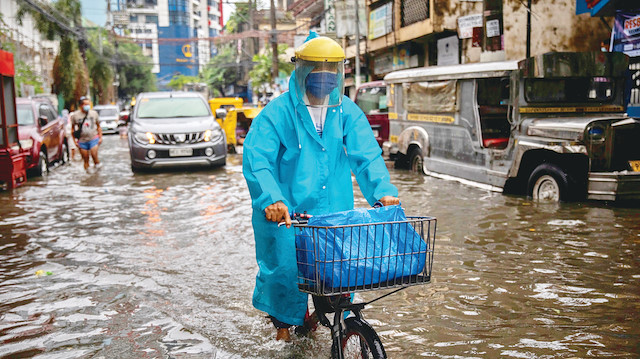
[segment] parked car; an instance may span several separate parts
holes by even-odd
[[[103,134],[116,133],[118,132],[119,108],[115,105],[96,105],[93,109],[98,112],[100,125]]]
[[[136,105],[131,114],[130,119],[128,140],[131,160],[131,167],[134,172],[142,169],[174,167],[179,166],[225,166],[227,153],[226,138],[220,126],[216,121],[205,99],[199,94],[191,92],[152,92],[138,94],[136,101]]]
[[[69,152],[66,140],[63,120],[58,117],[50,101],[42,98],[35,99],[21,98],[16,98],[17,115],[17,119],[19,126],[19,138],[22,148],[29,150],[27,157],[27,169],[28,175],[47,175],[51,164],[56,163],[67,163],[69,160]]]
[[[385,81],[375,81],[363,84],[358,88],[355,99],[355,103],[362,109],[368,119],[377,142],[382,147],[383,143],[389,139],[389,124],[387,100],[387,91]]]

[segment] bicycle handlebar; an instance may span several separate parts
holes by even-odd
[[[299,224],[306,224],[308,221],[312,216],[312,215],[306,213],[306,211],[303,213],[298,213],[292,212],[290,213],[291,223],[292,225]],[[373,208],[379,208],[384,206],[384,205],[381,201],[376,201],[372,207]],[[278,223],[278,228],[286,223],[283,221]]]

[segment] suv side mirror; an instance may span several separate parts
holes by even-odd
[[[48,121],[48,120],[47,116],[40,116],[38,119],[38,123],[40,127],[43,127],[47,125]]]
[[[219,119],[223,120],[225,119],[227,115],[227,111],[224,109],[217,109],[215,112],[215,117]]]

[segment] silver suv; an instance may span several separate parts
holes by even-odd
[[[220,166],[225,165],[227,152],[226,145],[226,139],[223,131],[215,120],[205,99],[200,94],[189,92],[154,92],[139,94],[136,99],[136,105],[132,112],[128,138],[131,160],[131,167],[134,172],[141,169],[150,168],[161,168],[181,166]]]

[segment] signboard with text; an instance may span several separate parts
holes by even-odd
[[[615,18],[614,27],[612,32],[611,43],[610,47],[612,52],[622,52],[631,57],[640,56],[640,13],[617,12]]]
[[[483,14],[472,14],[474,15],[463,16],[458,18],[458,36],[460,39],[471,38],[473,37],[473,28],[482,28],[483,24]]]
[[[393,2],[390,2],[382,6],[371,11],[369,15],[369,34],[368,38],[371,40],[385,35],[392,32],[392,23],[393,13]]]

